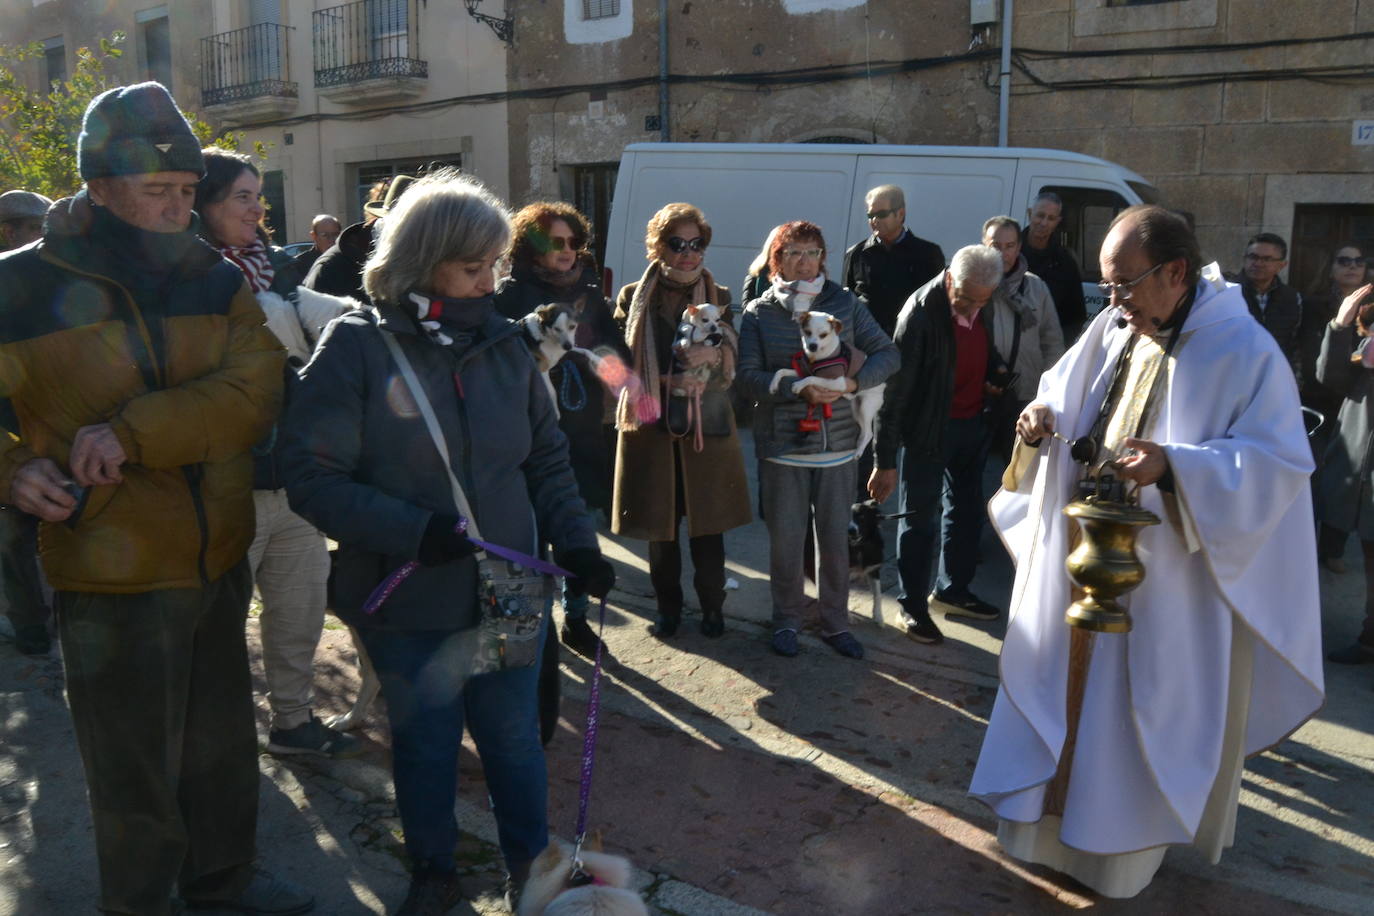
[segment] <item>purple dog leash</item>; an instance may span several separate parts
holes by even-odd
[[[550,562],[519,551],[476,538],[469,537],[468,541],[482,550],[534,571],[566,578],[575,578],[573,574]],[[391,573],[370,593],[362,608],[363,613],[373,614],[386,602],[399,585],[421,566],[417,561],[408,561]],[[465,518],[460,517],[454,529],[455,533],[465,533],[469,524]]]
[[[606,599],[602,596],[599,605],[598,639],[588,699],[587,725],[584,734],[580,781],[578,814],[575,835],[575,846],[573,856],[573,881],[580,875],[586,876],[580,854],[586,836],[587,818],[594,765],[596,744],[599,726],[599,689],[602,670],[602,660]]]

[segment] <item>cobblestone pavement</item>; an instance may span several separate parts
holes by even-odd
[[[896,608],[886,599],[883,625],[872,622],[866,595],[854,595],[855,631],[870,653],[863,663],[845,659],[808,634],[798,659],[782,659],[767,651],[766,537],[758,523],[728,536],[731,575],[740,583],[727,602],[728,631],[717,641],[700,636],[690,615],[678,637],[666,644],[646,634],[653,606],[637,545],[602,539],[622,574],[607,616],[607,642],[614,656],[603,686],[603,719],[590,818],[608,847],[637,864],[641,886],[659,914],[1055,913],[1083,909],[1114,913],[1368,913],[1374,894],[1374,667],[1329,666],[1327,707],[1290,740],[1250,761],[1243,785],[1236,844],[1214,868],[1187,850],[1172,850],[1152,886],[1132,901],[1108,901],[1045,869],[1024,867],[998,852],[989,811],[964,795],[995,691],[999,625],[940,621],[949,639],[940,647],[916,646],[891,626]],[[61,694],[60,661],[27,659],[0,643],[0,915],[89,913],[96,895],[93,850],[82,776]],[[380,702],[363,730],[368,752],[356,760],[301,762],[261,757],[260,851],[264,864],[312,888],[322,913],[380,913],[399,904],[407,882],[388,772],[385,719]],[[467,834],[458,855],[471,901],[454,912],[497,913],[500,867],[479,764],[469,745],[461,759],[459,814]],[[564,718],[549,751],[552,826],[566,838],[575,821],[588,662],[564,652]],[[331,623],[317,659],[320,712],[344,711],[357,685],[348,632]],[[1322,572],[1328,646],[1352,637],[1364,595],[1361,575]],[[1006,563],[989,535],[977,590],[992,600],[1005,600]],[[257,666],[256,621],[248,630]],[[1358,547],[1346,559],[1358,569]]]

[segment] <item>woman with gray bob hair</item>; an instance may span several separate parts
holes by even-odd
[[[971,245],[959,249],[951,260],[949,271],[953,284],[957,287],[972,286],[990,288],[998,286],[1003,276],[1002,258],[998,252],[984,245]]]
[[[614,582],[569,464],[568,449],[546,386],[522,339],[522,329],[494,308],[495,272],[511,236],[507,209],[487,189],[470,178],[445,170],[416,181],[386,215],[378,244],[364,271],[373,308],[353,311],[330,323],[291,397],[281,450],[290,506],[339,544],[333,575],[333,611],[354,628],[378,675],[388,710],[397,805],[414,877],[400,914],[445,913],[461,896],[454,861],[459,832],[454,814],[458,754],[465,724],[473,736],[486,773],[500,844],[513,887],[523,884],[532,861],[547,844],[547,776],[538,718],[537,664],[490,665],[492,647],[478,638],[485,615],[496,614],[494,598],[480,595],[479,561],[491,575],[505,575],[491,554],[468,538],[468,532],[499,548],[523,554],[528,569],[547,540],[567,577],[566,592],[604,597]],[[531,596],[536,643],[545,639],[549,600]]]
[[[364,269],[364,287],[373,301],[398,301],[410,291],[424,287],[431,279],[429,272],[446,261],[481,261],[487,252],[504,251],[510,241],[510,214],[502,202],[480,182],[448,167],[428,174],[410,185],[382,221],[378,242]]]

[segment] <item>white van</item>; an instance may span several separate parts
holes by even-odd
[[[947,258],[962,246],[979,242],[983,221],[1002,213],[1024,222],[1029,203],[1043,190],[1052,190],[1065,201],[1060,237],[1081,265],[1089,315],[1102,308],[1097,254],[1113,215],[1131,204],[1159,201],[1159,192],[1140,175],[1103,159],[1064,151],[1024,148],[817,144],[644,143],[627,146],[621,160],[606,232],[605,266],[610,294],[641,276],[645,268],[644,232],[649,218],[666,203],[685,200],[701,208],[714,230],[706,263],[717,282],[730,288],[738,300],[740,284],[770,229],[783,222],[802,219],[817,223],[827,236],[829,273],[839,275],[845,249],[869,236],[864,196],[869,188],[893,183],[905,190],[908,227],[918,236],[939,243]]]

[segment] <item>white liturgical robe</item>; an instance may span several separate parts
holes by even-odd
[[[1215,786],[1238,773],[1239,758],[1276,745],[1318,710],[1323,700],[1318,587],[1309,479],[1313,466],[1291,369],[1270,334],[1250,316],[1238,286],[1225,283],[1216,264],[1204,268],[1195,301],[1174,349],[1148,438],[1163,445],[1175,480],[1173,498],[1151,485],[1141,490],[1141,504],[1163,521],[1139,534],[1138,551],[1147,572],[1143,583],[1123,599],[1135,623],[1128,634],[1095,634],[1061,822],[1047,817],[1063,847],[1099,856],[1195,842]],[[1082,475],[1063,442],[1047,436],[1015,491],[1000,489],[991,502],[992,519],[1017,563],[1008,626],[1000,661],[1001,684],[970,790],[1005,821],[1029,824],[1042,821],[1047,784],[1054,778],[1066,742],[1070,630],[1063,617],[1072,599],[1065,565],[1074,523],[1062,513]],[[1057,430],[1071,439],[1089,434],[1105,399],[1118,356],[1135,335],[1104,311],[1042,380],[1037,399],[1054,410]],[[1235,812],[1233,787],[1222,818]],[[1227,741],[1228,709],[1234,726]]]

